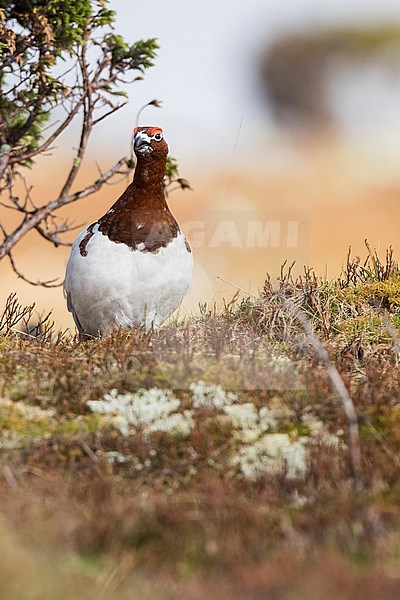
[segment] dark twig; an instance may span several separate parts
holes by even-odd
[[[72,242],[65,242],[59,238],[55,232],[51,233],[45,231],[40,225],[36,225],[35,229],[40,235],[42,237],[53,244],[56,247],[63,246],[68,247],[72,246]]]
[[[33,229],[55,211],[62,207],[86,197],[101,189],[101,187],[117,174],[125,175],[130,172],[130,169],[122,169],[123,165],[126,165],[128,159],[124,158],[118,161],[114,166],[100,176],[91,184],[85,188],[79,191],[64,197],[59,197],[55,200],[25,216],[19,226],[11,233],[6,237],[3,243],[0,247],[0,260],[5,257],[24,235]]]
[[[107,112],[100,117],[93,121],[92,126],[94,126],[96,125],[106,118],[110,116],[128,104],[128,101],[125,102],[117,106],[111,110]]]
[[[17,277],[21,279],[27,283],[34,286],[39,286],[43,287],[48,288],[60,287],[63,283],[63,281],[58,283],[54,283],[59,278],[55,278],[51,280],[45,281],[33,281],[29,279],[23,274],[19,271],[17,267],[14,259],[11,253],[9,253],[8,256],[11,266]]]
[[[25,154],[15,156],[9,159],[8,164],[11,165],[15,163],[19,163],[25,161],[38,155],[44,152],[61,134],[68,126],[74,118],[83,104],[84,100],[84,97],[81,97],[65,119],[61,124],[53,133],[49,138],[34,150],[24,153]]]

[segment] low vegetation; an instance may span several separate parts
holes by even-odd
[[[400,371],[399,364],[400,272],[390,250],[383,262],[371,250],[365,263],[349,257],[343,274],[334,281],[321,280],[308,269],[296,280],[287,267],[275,285],[268,278],[259,297],[238,297],[221,307],[202,305],[198,316],[170,323],[158,331],[117,331],[111,338],[81,342],[65,333],[55,333],[49,316],[33,323],[34,307],[23,307],[11,296],[0,320],[0,443],[1,461],[0,500],[0,588],[7,599],[27,598],[210,599],[288,599],[399,599],[400,495],[399,460],[400,438]],[[349,418],[340,393],[332,382],[331,368],[338,373],[357,415],[357,441],[362,456],[358,472],[354,472]]]

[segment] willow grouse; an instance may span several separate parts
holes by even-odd
[[[106,214],[83,230],[75,240],[67,266],[64,289],[68,309],[72,314],[80,335],[98,336],[108,334],[113,328],[142,325],[148,328],[162,324],[181,303],[191,280],[193,265],[193,258],[190,247],[166,202],[163,185],[168,149],[162,129],[155,127],[139,127],[134,130],[134,149],[137,159],[133,181]]]

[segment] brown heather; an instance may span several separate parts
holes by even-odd
[[[173,322],[156,332],[119,331],[109,338],[82,342],[55,332],[48,317],[32,325],[33,307],[23,308],[11,297],[1,319],[0,397],[4,408],[0,414],[0,588],[5,599],[67,598],[237,600],[398,599],[400,595],[400,380],[398,331],[400,326],[400,273],[390,250],[384,263],[371,251],[364,265],[349,258],[344,274],[334,281],[320,280],[309,269],[295,281],[287,268],[276,285],[267,280],[259,298],[236,299],[220,308],[201,306],[199,315],[183,322]],[[308,434],[304,415],[312,415],[343,442],[337,451],[316,442],[311,448],[306,478],[289,478],[286,473],[264,473],[251,480],[229,465],[235,444],[230,421],[219,418],[219,408],[203,407],[197,413],[196,424],[188,437],[175,437],[162,432],[125,436],[88,408],[87,401],[100,399],[113,388],[124,394],[154,387],[173,390],[183,410],[190,408],[189,384],[202,380],[236,394],[241,403],[251,402],[260,409],[278,401],[292,409],[278,427],[295,440]],[[361,457],[360,486],[355,486],[347,435],[349,422],[326,366],[298,316],[300,312],[329,356],[351,398],[357,416]],[[288,356],[296,368],[298,386],[291,386],[271,371],[271,356]],[[42,413],[30,420],[11,408],[25,406],[55,411],[52,417]],[[112,452],[128,457],[125,462],[112,462],[106,457]]]

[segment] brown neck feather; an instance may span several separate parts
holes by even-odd
[[[99,231],[115,243],[124,243],[133,250],[138,250],[144,252],[156,252],[162,247],[166,247],[179,233],[179,227],[167,204],[163,188],[163,181],[166,163],[166,156],[157,156],[153,160],[152,156],[138,159],[133,181],[112,207],[99,221]],[[93,232],[89,230],[80,253],[86,252],[86,245]]]
[[[165,173],[166,163],[166,157],[159,157],[155,160],[151,157],[139,157],[137,161],[137,165],[135,170],[133,182],[135,189],[145,189],[147,193],[150,189],[154,191],[159,190],[163,191],[163,181]]]

